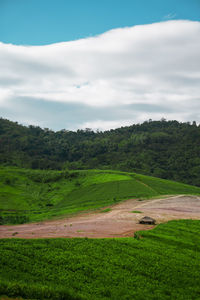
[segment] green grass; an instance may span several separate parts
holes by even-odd
[[[60,216],[73,214],[81,211],[92,210],[115,204],[119,201],[131,198],[146,199],[164,195],[183,194],[200,194],[200,188],[167,180],[164,180],[138,174],[107,170],[57,171],[35,170],[23,169],[12,167],[0,167],[0,224],[12,223],[14,224],[35,221],[52,218],[56,218]]]
[[[107,208],[105,209],[104,209],[100,211],[101,213],[110,212],[111,210],[111,208]]]
[[[77,238],[71,239],[36,239],[32,240],[14,239],[0,239],[0,295],[6,295],[10,297],[20,296],[26,299],[85,299],[89,300],[104,299],[122,300],[137,299],[181,299],[200,299],[200,220],[180,220],[158,225],[155,229],[148,231],[141,231],[136,234],[136,238],[98,239]]]
[[[133,213],[143,213],[140,211],[135,210],[133,211],[131,212]]]

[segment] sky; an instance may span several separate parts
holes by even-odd
[[[35,125],[56,130],[64,129],[73,130],[88,128],[103,130],[144,122],[149,119],[158,120],[162,118],[184,122],[195,121],[200,124],[200,0],[170,0],[166,1],[154,0],[100,0],[0,0],[0,116],[27,125]]]

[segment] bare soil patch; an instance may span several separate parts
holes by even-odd
[[[110,211],[104,212],[93,212],[77,215],[73,217],[36,223],[32,223],[20,225],[0,225],[0,238],[37,238],[78,237],[101,238],[126,237],[133,236],[135,231],[142,230],[147,230],[156,227],[152,225],[145,225],[139,224],[139,219],[145,216],[150,216],[156,220],[157,224],[175,219],[200,219],[200,197],[196,196],[187,196],[181,195],[160,199],[146,200],[140,201],[136,199],[131,199],[112,206]],[[141,213],[132,213],[132,211],[137,211],[141,211]]]

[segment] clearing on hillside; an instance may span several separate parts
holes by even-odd
[[[83,213],[73,217],[36,223],[17,225],[4,225],[0,226],[0,238],[41,238],[74,237],[78,237],[101,238],[106,237],[110,238],[117,237],[126,237],[133,236],[135,231],[150,229],[154,227],[153,225],[147,225],[139,224],[139,221],[142,217],[147,215],[155,219],[157,224],[160,223],[175,219],[200,219],[200,197],[196,196],[174,196],[166,198],[140,201],[135,199],[130,199],[112,206],[109,210],[104,211],[100,210],[90,213]],[[141,212],[132,214],[133,209]]]
[[[200,187],[197,187],[162,179],[131,173],[115,171],[101,170],[61,171],[32,170],[9,167],[0,167],[0,225],[11,224],[19,224],[33,222],[37,222],[62,216],[69,216],[77,213],[101,208],[116,204],[123,200],[132,199],[148,199],[158,197],[162,195],[178,195],[183,194],[200,195]]]

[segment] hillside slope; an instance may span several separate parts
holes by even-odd
[[[137,174],[124,172],[96,170],[66,171],[52,171],[23,169],[11,167],[0,167],[0,220],[1,224],[14,223],[22,223],[41,220],[59,216],[73,214],[82,211],[103,207],[114,204],[121,200],[133,198],[150,198],[162,195],[191,194],[200,194],[200,188],[180,183]]]
[[[182,123],[175,121],[168,121],[164,120],[158,121],[149,121],[142,124],[138,124],[104,132],[94,132],[89,129],[73,131],[63,130],[55,132],[47,128],[43,129],[37,126],[32,126],[26,127],[10,121],[0,118],[0,164],[36,169],[61,169],[65,168],[78,169],[113,169],[140,173],[166,179],[170,179],[194,185],[200,186],[200,127],[195,123]]]

